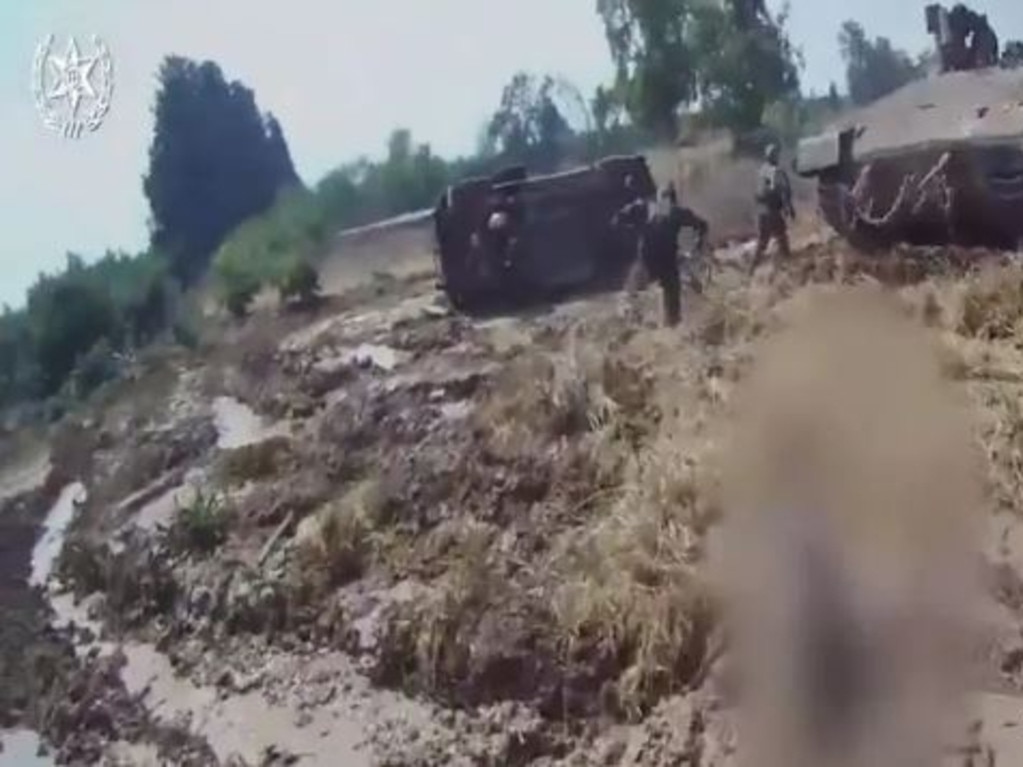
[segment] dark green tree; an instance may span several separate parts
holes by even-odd
[[[27,313],[23,311],[14,311],[5,305],[0,318],[0,405],[5,405],[32,397],[37,394],[40,381],[35,359]]]
[[[1006,68],[1015,68],[1023,66],[1023,42],[1015,40],[1013,41],[1007,41],[1004,46],[1002,54],[1001,65]]]
[[[271,116],[264,117],[258,110],[252,91],[237,81],[228,82],[214,62],[199,63],[174,55],[165,60],[159,72],[159,86],[154,110],[155,131],[149,154],[149,169],[144,181],[144,191],[151,207],[151,243],[168,256],[173,274],[186,285],[194,282],[205,270],[212,255],[228,233],[246,219],[269,208],[280,189],[298,182],[279,123]]]
[[[870,103],[890,93],[923,74],[922,69],[905,52],[895,48],[887,38],[881,37],[870,40],[862,26],[854,21],[845,21],[838,36],[841,54],[846,65],[846,72],[849,95],[854,104],[861,105]]]
[[[840,110],[842,105],[842,99],[839,93],[837,86],[834,82],[830,82],[827,98],[828,105],[831,110],[836,112]]]
[[[81,356],[90,351],[100,339],[105,338],[115,343],[120,341],[121,333],[115,305],[108,291],[94,280],[78,257],[69,254],[67,271],[55,277],[41,277],[29,292],[27,308],[32,336],[35,357],[39,368],[43,393],[50,394],[59,389]]]
[[[693,12],[693,20],[689,27],[689,45],[696,62],[698,91],[705,105],[705,110],[714,122],[741,134],[761,127],[766,108],[776,101],[787,100],[799,94],[798,66],[799,58],[785,31],[786,14],[781,12],[772,23],[758,23],[748,27],[736,25],[736,15],[720,4],[709,3],[698,6]]]
[[[491,145],[504,160],[518,162],[545,170],[554,168],[564,156],[566,147],[574,132],[556,102],[557,82],[549,76],[539,79],[524,72],[518,72],[503,90],[500,104],[488,123],[487,137]]]
[[[689,39],[689,28],[699,3],[692,0],[597,0],[597,10],[603,22],[606,36],[617,73],[617,84],[633,122],[671,141],[676,137],[679,109],[692,102],[697,96],[697,69]]]

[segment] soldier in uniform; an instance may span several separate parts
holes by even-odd
[[[756,198],[758,213],[757,219],[758,235],[756,250],[749,267],[751,277],[759,265],[772,239],[776,240],[780,257],[787,260],[791,254],[786,217],[791,220],[795,218],[795,210],[793,206],[791,184],[787,174],[779,165],[780,151],[778,145],[772,144],[765,151],[765,162],[759,171]]]
[[[506,273],[514,270],[515,251],[522,222],[522,213],[520,201],[513,193],[502,195],[491,205],[486,227],[491,250],[495,256],[498,264]]]
[[[680,322],[681,308],[681,282],[678,259],[678,236],[682,228],[691,228],[695,230],[699,239],[698,246],[702,248],[708,231],[707,222],[690,209],[680,206],[674,186],[670,185],[661,190],[660,203],[651,216],[648,200],[638,198],[624,206],[615,217],[615,224],[624,224],[639,230],[637,258],[629,278],[627,289],[633,295],[638,289],[645,276],[654,279],[662,286],[664,321],[667,326],[675,326]]]
[[[642,238],[644,229],[650,217],[650,199],[639,193],[633,174],[627,174],[624,179],[624,186],[631,199],[612,217],[612,227],[622,233],[626,250],[635,254],[626,282],[626,286],[630,293],[642,287],[645,281],[642,254]]]

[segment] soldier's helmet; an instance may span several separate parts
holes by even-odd
[[[765,158],[768,162],[775,163],[779,162],[780,150],[777,144],[772,143],[767,146],[765,150]]]
[[[488,220],[488,228],[492,231],[499,231],[507,228],[509,224],[509,217],[504,211],[495,211],[490,216]]]

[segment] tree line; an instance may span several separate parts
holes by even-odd
[[[541,172],[604,155],[676,140],[683,125],[726,128],[740,137],[768,126],[784,138],[795,138],[817,114],[871,101],[924,73],[925,59],[909,57],[884,38],[871,39],[855,21],[844,24],[837,41],[847,69],[846,96],[834,86],[825,98],[800,95],[800,52],[789,41],[785,11],[772,17],[750,0],[596,0],[595,9],[604,27],[616,77],[587,96],[561,78],[519,72],[506,84],[471,156],[445,160],[403,128],[392,132],[381,160],[361,159],[342,165],[308,188],[297,177],[281,122],[260,110],[252,89],[226,77],[216,63],[169,56],[159,70],[154,108],[154,129],[143,187],[150,210],[150,246],[141,254],[109,253],[91,264],[71,253],[62,272],[41,276],[29,290],[25,307],[0,313],[0,404],[85,393],[116,373],[118,354],[167,336],[185,344],[195,337],[184,296],[210,272],[226,309],[243,316],[259,289],[275,286],[283,301],[314,299],[318,288],[315,265],[331,234],[341,228],[432,206],[446,186],[467,176],[490,174],[512,163]]]

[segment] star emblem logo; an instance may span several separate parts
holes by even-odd
[[[89,80],[91,74],[97,62],[95,57],[81,57],[76,39],[71,36],[66,53],[63,59],[53,56],[49,60],[54,76],[54,85],[47,95],[50,100],[65,98],[70,108],[72,117],[77,116],[78,107],[83,97],[96,98],[96,92]]]
[[[97,130],[109,110],[113,89],[113,65],[109,50],[98,37],[92,37],[92,50],[84,54],[75,36],[69,38],[63,55],[52,52],[54,37],[51,35],[37,47],[33,65],[32,89],[38,111],[46,127],[69,138],[80,138],[84,132]]]

